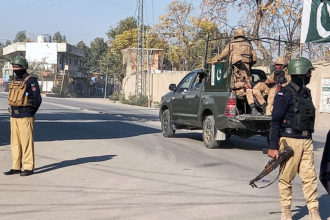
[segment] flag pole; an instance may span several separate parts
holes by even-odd
[[[302,57],[302,55],[303,43],[300,43],[300,53],[299,51],[300,57]]]

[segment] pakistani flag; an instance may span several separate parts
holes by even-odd
[[[330,42],[330,0],[304,0],[301,31],[301,39],[300,43],[311,42]]]

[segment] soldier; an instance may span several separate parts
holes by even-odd
[[[259,97],[258,102],[266,115],[271,115],[271,113],[273,106],[274,98],[276,94],[282,86],[286,86],[290,81],[291,80],[291,76],[287,73],[287,61],[282,57],[277,57],[275,61],[275,69],[274,73],[269,76],[266,80],[265,82],[260,82],[256,84],[253,88],[253,94],[257,97]],[[267,105],[265,101],[266,100],[259,98],[265,96],[268,95],[267,101]],[[283,74],[280,70],[284,71]]]
[[[287,62],[285,58],[283,57],[277,57],[275,61],[275,69],[274,73],[271,76],[270,74],[269,78],[264,82],[271,87],[268,94],[266,111],[266,115],[271,115],[272,110],[273,108],[274,98],[276,94],[280,89],[280,88],[285,86],[291,81],[291,77],[288,73],[287,66]],[[275,71],[279,71],[280,70],[284,71],[284,73],[285,81],[280,75],[274,74],[276,73]],[[281,73],[279,72],[277,72],[277,73]]]
[[[226,57],[230,55],[229,60],[232,64],[233,72],[231,80],[231,89],[235,92],[238,97],[242,97],[246,96],[248,103],[251,108],[251,115],[259,115],[261,114],[257,111],[253,96],[252,87],[251,85],[252,81],[252,77],[250,73],[251,66],[256,63],[256,53],[253,48],[250,42],[245,39],[245,33],[243,29],[238,29],[234,31],[233,39],[231,41],[220,54],[216,56],[211,59],[211,63],[214,64],[222,60]],[[260,97],[256,97],[259,101]]]
[[[267,154],[273,158],[278,158],[279,151],[284,148],[281,140],[286,140],[289,146],[293,148],[294,154],[281,169],[279,180],[279,187],[280,201],[282,208],[281,220],[292,220],[291,214],[292,182],[297,172],[302,180],[302,185],[303,191],[310,217],[313,220],[320,220],[318,209],[319,204],[317,198],[317,177],[314,166],[313,144],[311,136],[314,131],[315,109],[312,100],[310,90],[305,86],[310,82],[311,72],[314,68],[309,60],[301,56],[300,58],[291,60],[288,67],[288,72],[291,76],[291,82],[286,86],[281,88],[274,98],[274,106],[272,114],[270,138],[270,148]]]
[[[12,168],[8,171],[3,173],[6,175],[19,174],[22,176],[28,176],[33,174],[34,164],[34,116],[38,109],[41,103],[41,98],[40,91],[37,79],[27,73],[26,69],[28,69],[28,62],[23,56],[17,56],[12,61],[13,70],[16,76],[10,84],[8,99],[10,116],[11,134],[11,141],[12,161],[13,159]]]

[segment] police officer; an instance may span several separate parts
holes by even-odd
[[[253,48],[251,44],[245,37],[245,33],[243,29],[236,29],[234,32],[233,38],[231,41],[220,54],[216,56],[211,59],[211,63],[215,64],[230,55],[229,60],[233,66],[233,74],[231,80],[231,89],[235,92],[238,97],[242,97],[246,96],[248,103],[251,108],[251,115],[260,115],[256,108],[253,95],[252,86],[252,77],[250,71],[252,65],[256,63],[256,53]],[[258,97],[257,93],[257,100],[263,99],[263,97]]]
[[[297,173],[298,173],[302,181],[302,186],[304,195],[309,212],[310,219],[315,220],[321,219],[319,215],[318,208],[319,204],[317,198],[317,177],[314,166],[314,162],[313,145],[311,136],[314,130],[315,110],[312,100],[310,90],[305,86],[310,82],[311,72],[314,68],[310,60],[300,56],[300,58],[291,60],[288,66],[288,72],[291,76],[291,82],[286,86],[281,88],[275,97],[271,123],[270,142],[270,148],[267,154],[273,158],[278,158],[279,151],[281,151],[284,147],[281,140],[286,140],[289,146],[293,148],[294,154],[286,163],[282,168],[279,178],[279,187],[280,201],[282,208],[282,220],[292,219],[291,216],[292,181]]]
[[[26,69],[28,69],[28,62],[23,56],[16,56],[11,63],[16,77],[10,83],[8,99],[10,116],[11,134],[11,143],[12,161],[13,159],[12,168],[8,171],[3,173],[6,175],[19,174],[22,176],[28,176],[33,174],[34,164],[34,116],[38,109],[42,101],[37,78],[27,73]]]

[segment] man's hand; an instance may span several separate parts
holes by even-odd
[[[269,157],[278,159],[279,153],[279,151],[278,150],[270,149],[268,151],[268,155]]]
[[[270,80],[268,79],[266,79],[265,82],[265,84],[270,84]]]
[[[251,85],[249,83],[245,83],[244,86],[246,89],[251,89]]]

